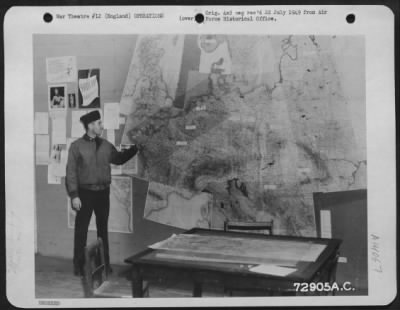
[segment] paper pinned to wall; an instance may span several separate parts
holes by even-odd
[[[115,130],[111,129],[110,129],[108,130],[107,131],[107,139],[111,144],[115,145]]]
[[[111,174],[114,175],[121,175],[122,173],[122,167],[121,165],[117,165],[111,164]]]
[[[138,172],[138,158],[139,157],[135,156],[132,158],[127,162],[123,165],[122,166],[122,171],[123,173],[132,175],[133,174],[137,174]]]
[[[36,149],[36,164],[39,165],[47,165],[49,162],[49,135],[36,135],[35,139]]]
[[[103,124],[105,129],[119,129],[120,121],[119,116],[120,112],[119,103],[117,102],[115,103],[105,103],[104,106],[104,120]]]
[[[61,184],[61,177],[56,175],[55,170],[57,169],[54,167],[55,166],[50,164],[48,167],[48,184]]]
[[[321,237],[324,238],[332,238],[331,218],[331,214],[330,210],[321,210],[320,213],[321,223],[320,221],[321,229]]]
[[[52,144],[66,144],[66,113],[55,113],[53,114],[52,115]]]
[[[48,83],[71,82],[75,82],[77,78],[76,61],[76,56],[65,56],[63,57],[58,57],[46,58],[46,74]]]
[[[65,176],[66,174],[66,166],[67,160],[66,145],[64,144],[53,144],[51,151],[49,168],[54,176],[61,177]]]
[[[80,121],[80,117],[86,114],[88,112],[84,111],[72,111],[71,116],[71,137],[81,137],[85,132],[83,125]]]
[[[98,96],[99,98],[99,88],[96,76],[91,76],[91,77],[83,79],[79,79],[79,89],[82,95],[82,106],[85,107],[89,106]]]
[[[35,134],[48,134],[48,119],[49,117],[48,112],[35,112]]]

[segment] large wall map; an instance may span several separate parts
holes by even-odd
[[[343,89],[345,78],[338,70],[335,55],[350,55],[353,47],[363,46],[362,37],[343,40],[334,36],[312,36],[152,35],[138,37],[121,101],[121,111],[128,115],[122,143],[141,143],[144,147],[139,157],[139,176],[150,181],[144,214],[146,219],[182,228],[190,228],[194,226],[221,228],[225,219],[257,221],[274,219],[275,233],[310,236],[315,235],[315,226],[312,193],[318,191],[341,191],[366,187],[366,163],[365,140],[356,137],[355,131],[359,132],[360,121],[356,124]],[[358,113],[365,112],[365,101],[360,101]]]

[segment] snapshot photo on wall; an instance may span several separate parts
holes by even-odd
[[[72,94],[68,94],[68,104],[69,108],[76,108],[76,106],[77,108],[76,97],[75,93],[70,93]]]
[[[49,85],[48,88],[48,100],[49,110],[55,110],[66,109],[66,103],[65,98],[67,89],[67,85]]]

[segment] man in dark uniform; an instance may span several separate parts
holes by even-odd
[[[110,206],[110,198],[111,170],[110,163],[118,165],[124,164],[138,152],[138,147],[135,145],[123,152],[119,152],[113,145],[106,140],[101,138],[103,127],[99,111],[97,110],[82,116],[80,120],[85,128],[86,132],[82,137],[72,143],[69,150],[66,172],[66,185],[67,191],[72,203],[72,207],[76,212],[74,239],[74,255],[73,259],[75,275],[83,275],[84,255],[84,248],[86,245],[88,228],[93,211],[96,217],[97,236],[103,239],[106,268],[107,273],[111,273],[109,254],[108,233],[108,221]]]

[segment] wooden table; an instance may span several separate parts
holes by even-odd
[[[132,275],[132,297],[143,297],[142,285],[144,280],[149,281],[169,281],[190,280],[193,284],[193,297],[201,297],[203,284],[213,284],[231,288],[249,290],[259,291],[262,297],[264,291],[269,295],[298,295],[299,293],[295,290],[294,283],[330,282],[334,280],[339,248],[341,240],[335,239],[313,238],[281,236],[273,236],[249,233],[231,232],[195,228],[183,233],[202,235],[213,237],[220,236],[236,237],[254,239],[264,239],[282,241],[307,242],[326,245],[323,250],[315,261],[297,261],[296,266],[296,271],[286,276],[281,276],[251,272],[246,264],[189,260],[182,260],[158,257],[157,253],[161,251],[149,248],[124,260],[131,265]]]

